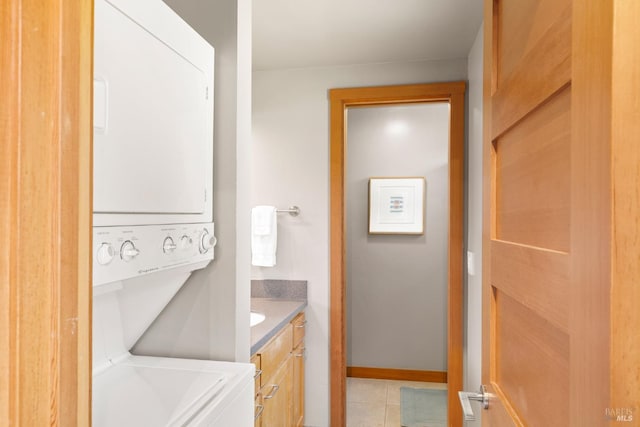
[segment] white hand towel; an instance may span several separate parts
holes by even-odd
[[[271,206],[257,206],[252,209],[252,233],[258,236],[263,236],[270,235],[272,230],[272,225],[273,219],[275,212],[275,207]]]
[[[252,209],[252,264],[256,266],[273,267],[276,263],[277,235],[277,215],[276,208],[272,206],[257,206]]]

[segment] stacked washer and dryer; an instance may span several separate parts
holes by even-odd
[[[213,260],[215,243],[212,209],[213,169],[213,97],[214,49],[160,0],[95,0],[94,94],[93,337],[93,384],[92,395],[93,423],[94,427],[189,426],[247,427],[253,424],[253,368],[252,364],[131,355],[131,348],[195,270],[203,268]]]

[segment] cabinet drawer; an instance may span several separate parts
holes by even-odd
[[[292,347],[297,347],[303,340],[305,336],[306,321],[304,311],[295,317],[291,322],[293,326],[293,343]]]
[[[263,385],[267,383],[276,371],[281,363],[287,360],[292,349],[292,325],[288,324],[283,328],[281,332],[268,343],[259,353],[261,362],[262,376],[261,384]]]

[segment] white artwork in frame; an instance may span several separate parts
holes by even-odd
[[[424,215],[425,177],[407,177],[405,178],[370,178],[369,183],[369,234],[424,234]]]

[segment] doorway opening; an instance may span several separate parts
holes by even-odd
[[[347,365],[346,336],[346,265],[345,154],[347,146],[346,129],[346,108],[360,106],[393,105],[432,102],[445,102],[449,104],[449,161],[448,192],[449,206],[447,284],[447,351],[448,415],[449,425],[462,426],[462,416],[457,404],[457,391],[462,389],[463,303],[463,214],[464,136],[464,95],[466,86],[464,82],[338,89],[330,89],[331,119],[331,167],[330,256],[331,260],[330,309],[330,360],[331,426],[342,426],[346,425],[346,387]]]

